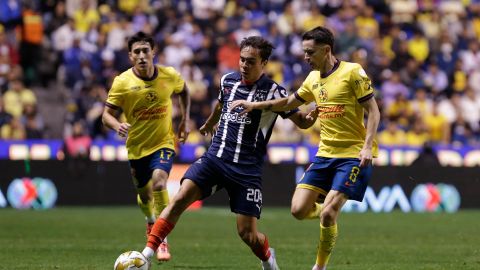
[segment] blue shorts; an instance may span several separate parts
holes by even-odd
[[[230,207],[232,212],[249,216],[260,218],[262,203],[262,181],[261,177],[262,169],[260,165],[243,164],[239,164],[223,160],[215,156],[205,154],[189,167],[182,179],[191,179],[202,191],[202,199],[206,198],[213,194],[217,191],[225,188],[230,198]]]
[[[356,158],[332,158],[316,157],[312,163],[307,169],[302,177],[297,184],[297,188],[302,188],[314,190],[325,196],[331,190],[337,190],[347,195],[350,200],[362,201],[372,173],[372,165],[360,168],[359,166],[360,160]]]
[[[156,168],[165,171],[168,175],[173,165],[173,160],[175,156],[175,151],[171,149],[167,148],[162,148],[147,156],[134,160],[129,160],[129,162],[134,180],[134,183],[137,188],[141,188],[145,186],[149,181],[152,177],[153,172]]]

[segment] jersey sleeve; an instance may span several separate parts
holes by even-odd
[[[367,75],[364,69],[359,65],[358,65],[353,69],[352,70],[350,78],[350,85],[354,91],[356,97],[359,103],[361,103],[368,100],[374,96],[374,90],[372,86],[372,83],[370,79]]]
[[[106,102],[106,106],[110,107],[114,109],[118,109],[121,108],[124,102],[123,87],[122,79],[118,75],[113,81],[112,86],[108,92],[108,96]]]
[[[185,82],[180,73],[174,69],[172,67],[173,84],[174,90],[173,88],[174,93],[178,94],[182,92],[184,88],[185,84]]]
[[[275,99],[279,99],[288,97],[288,93],[287,93],[286,89],[281,86],[277,86],[277,87],[274,91],[271,99],[273,100]],[[299,111],[298,107],[294,109],[289,111],[281,111],[279,112],[273,111],[278,114],[283,118],[285,119],[289,117],[295,113]]]
[[[306,104],[315,101],[314,95],[312,90],[312,86],[314,82],[313,78],[314,76],[314,72],[310,72],[310,73],[304,81],[300,87],[294,94],[296,98]]]

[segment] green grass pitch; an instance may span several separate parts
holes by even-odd
[[[145,243],[143,218],[138,207],[95,207],[87,208],[63,207],[46,211],[21,211],[10,209],[0,209],[0,269],[10,270],[19,269],[110,270],[119,254],[127,250],[142,250]],[[361,214],[342,213],[339,222],[339,236],[330,264],[331,270],[394,269],[402,270],[409,269],[480,269],[480,211],[462,211],[455,214],[406,214],[399,212],[384,214],[365,213]],[[234,216],[227,208],[205,208],[199,211],[185,213],[169,238],[171,245],[172,261],[158,265],[154,262],[152,269],[178,270],[183,269],[261,269],[260,263],[237,236]],[[279,266],[284,270],[310,270],[315,260],[315,249],[318,237],[318,221],[298,221],[291,217],[287,208],[271,208],[265,207],[258,228],[267,234],[271,245],[276,249]]]

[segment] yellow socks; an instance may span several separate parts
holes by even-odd
[[[306,219],[319,219],[321,211],[323,207],[323,204],[315,203],[313,208],[312,209],[310,213],[309,212],[305,218]]]
[[[144,214],[146,218],[148,223],[154,223],[156,218],[155,217],[153,212],[154,210],[154,202],[155,201],[151,200],[145,203],[143,203],[140,197],[140,195],[137,195],[137,203]]]
[[[161,213],[164,208],[168,205],[169,199],[168,190],[166,189],[159,191],[153,191],[154,203],[155,207],[154,208],[154,213],[156,217],[160,216]]]
[[[325,227],[320,223],[320,239],[319,244],[317,250],[317,255],[316,264],[324,268],[327,264],[333,248],[335,246],[336,240],[338,233],[337,228],[337,224],[333,225],[329,227]]]

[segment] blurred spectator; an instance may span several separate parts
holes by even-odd
[[[83,83],[86,77],[82,69],[85,65],[88,58],[88,53],[80,47],[81,41],[81,37],[79,34],[75,34],[72,46],[64,51],[63,55],[63,59],[65,68],[65,83],[68,88],[73,89],[79,85],[79,84]]]
[[[464,117],[465,121],[469,123],[469,124],[475,132],[479,131],[480,117],[480,98],[476,96],[474,91],[470,88],[467,88],[464,95],[460,99],[460,103],[461,113]]]
[[[91,0],[80,0],[80,6],[75,10],[73,14],[73,18],[75,22],[75,30],[83,34],[87,32],[91,24],[98,24],[100,21],[100,17],[95,5],[92,5]]]
[[[477,144],[476,139],[474,135],[473,130],[470,124],[466,121],[462,114],[458,114],[457,117],[451,125],[451,141],[454,146],[460,146],[471,145],[473,146]]]
[[[403,128],[408,128],[410,121],[413,117],[414,113],[410,102],[402,93],[398,93],[393,101],[387,108],[386,112],[386,116],[390,118],[396,119],[396,122]]]
[[[185,42],[185,37],[179,33],[174,33],[170,39],[171,43],[165,47],[164,52],[166,65],[174,67],[177,70],[179,70],[182,63],[190,61],[193,59],[193,52],[191,48],[185,45],[184,40]]]
[[[449,123],[447,119],[444,115],[440,114],[439,109],[438,102],[434,101],[432,108],[432,113],[425,116],[423,120],[428,131],[430,136],[430,141],[435,144],[447,144],[450,139],[450,127]]]
[[[422,168],[434,168],[440,166],[441,166],[440,162],[436,153],[432,146],[432,144],[428,142],[426,142],[423,146],[420,153],[416,159],[412,162],[411,166]]]
[[[22,32],[20,50],[21,60],[21,64],[24,71],[24,78],[27,85],[29,85],[38,79],[38,59],[41,57],[42,49],[43,34],[44,28],[41,14],[36,9],[33,0],[26,0],[24,3],[24,8],[22,14]]]
[[[20,118],[14,118],[16,117],[12,118],[9,124],[4,124],[1,128],[0,133],[0,137],[4,140],[22,140],[26,139],[26,134],[25,129],[21,122]]]
[[[11,121],[13,117],[12,116],[12,115],[5,111],[4,102],[2,97],[0,94],[0,127],[1,129],[3,125],[10,124]]]
[[[66,6],[64,1],[60,0],[61,1],[53,1],[51,2],[56,2],[55,4],[53,13],[48,13],[44,14],[45,26],[45,34],[50,35],[67,22],[69,18],[66,13]]]
[[[395,119],[389,119],[389,120],[386,125],[386,129],[383,130],[378,133],[378,140],[379,144],[386,146],[399,146],[404,145],[406,141],[406,137],[405,133],[399,126]]]
[[[386,80],[385,80],[381,86],[381,91],[384,102],[386,107],[389,107],[390,105],[395,99],[398,95],[401,95],[406,98],[410,96],[410,92],[406,85],[404,85],[400,79],[400,76],[398,72],[392,72],[390,78]]]
[[[4,1],[0,1],[0,24],[2,24],[8,29],[12,29],[17,25],[19,25],[22,21],[22,4],[20,0],[2,0]]]
[[[468,43],[468,48],[464,50],[461,50],[459,54],[462,61],[462,69],[468,74],[475,70],[480,68],[480,45],[478,40],[470,40]]]
[[[37,106],[34,104],[25,104],[23,111],[23,114],[21,120],[22,124],[25,128],[25,133],[26,139],[44,139],[44,133],[45,127],[43,119],[37,112]]]
[[[457,116],[461,111],[461,106],[460,102],[461,98],[460,94],[454,92],[450,98],[444,98],[440,101],[438,105],[438,109],[439,113],[443,115],[447,120],[450,124],[451,123],[457,118]]]
[[[29,89],[24,87],[23,82],[19,79],[15,79],[10,82],[10,88],[5,93],[3,97],[5,106],[5,111],[12,115],[15,118],[20,118],[26,104],[30,104],[35,105],[37,101],[37,99],[33,91]]]
[[[416,29],[413,36],[408,42],[408,51],[411,56],[417,61],[422,62],[426,61],[429,56],[430,50],[428,41],[424,36],[421,30],[420,29]]]
[[[452,94],[451,92],[455,92],[459,93],[464,92],[468,85],[467,81],[468,77],[467,73],[462,69],[462,60],[458,59],[457,60],[454,67],[449,79],[452,91],[448,93],[447,94]]]
[[[409,146],[419,147],[423,145],[427,142],[429,141],[429,134],[426,129],[422,119],[418,117],[413,120],[413,128],[406,133],[406,140],[405,144]]]
[[[428,67],[427,71],[422,74],[423,82],[424,80],[424,85],[429,88],[434,96],[445,95],[445,90],[447,89],[448,85],[448,78],[445,72],[439,69],[437,64],[433,62]]]
[[[228,73],[226,72],[237,70],[240,57],[239,47],[236,42],[233,36],[229,36],[225,41],[225,43],[219,47],[217,54],[218,69],[219,73]]]
[[[4,26],[0,24],[0,93],[3,93],[6,87],[7,83],[7,78],[13,67],[19,63],[19,57],[17,49],[8,42]]]
[[[67,158],[78,159],[89,159],[89,154],[90,148],[92,141],[90,137],[87,133],[83,122],[81,120],[73,123],[72,131],[71,135],[66,137],[64,141],[64,153]]]
[[[411,107],[416,118],[417,117],[424,117],[424,116],[432,114],[433,108],[433,101],[428,96],[427,92],[422,88],[420,88],[415,91],[415,97],[411,102]]]
[[[252,28],[252,25],[249,19],[243,19],[241,22],[240,28],[235,30],[233,33],[233,35],[237,43],[237,45],[240,45],[241,41],[245,38],[251,36],[259,36],[262,34],[256,29]]]

